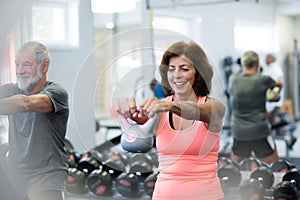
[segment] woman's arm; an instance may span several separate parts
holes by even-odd
[[[195,120],[202,121],[206,123],[208,129],[212,131],[217,132],[221,130],[223,123],[223,119],[225,112],[225,107],[223,103],[218,100],[208,97],[206,102],[203,104],[199,104],[195,102],[191,101],[178,101],[178,102],[162,100],[158,100],[153,98],[149,98],[140,105],[143,110],[143,113],[148,113],[151,118],[156,112],[160,112],[169,111],[186,119],[191,120]]]

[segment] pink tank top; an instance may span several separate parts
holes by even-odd
[[[184,130],[175,130],[170,126],[169,119],[169,112],[167,112],[162,114],[156,134],[156,144],[158,152],[159,164],[159,173],[154,192],[153,198],[154,200],[163,199],[177,199],[194,200],[199,199],[214,200],[223,198],[223,194],[217,174],[217,164],[219,145],[219,132],[210,132],[202,121],[195,121],[192,126]],[[204,103],[206,96],[199,98],[198,104]],[[172,96],[165,98],[170,101],[172,100]]]

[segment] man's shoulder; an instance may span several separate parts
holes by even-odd
[[[44,88],[47,89],[51,88],[52,89],[61,90],[65,90],[63,86],[56,82],[52,81],[47,81]]]
[[[51,93],[55,94],[55,93],[63,95],[62,94],[68,95],[68,93],[64,88],[64,87],[59,84],[59,83],[51,81],[47,81],[44,87],[41,91],[41,93],[47,92],[45,93]]]

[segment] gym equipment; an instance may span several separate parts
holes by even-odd
[[[157,119],[157,114],[155,114],[154,117],[150,118],[146,123],[142,125],[129,123],[127,119],[122,115],[120,115],[121,123],[122,134],[121,137],[121,145],[124,150],[129,152],[136,153],[145,153],[149,152],[152,148],[154,143],[154,130],[156,126],[158,120]]]
[[[269,189],[273,186],[275,177],[271,169],[270,169],[265,166],[260,166],[251,173],[250,177],[251,179],[255,179],[259,180],[262,184],[264,189]]]
[[[298,194],[298,190],[296,186],[294,181],[290,182],[291,181],[285,181],[278,183],[274,189],[273,194],[274,199],[277,200],[298,200],[299,195]]]
[[[124,172],[118,176],[115,183],[116,189],[122,196],[132,198],[137,198],[141,196],[141,192],[140,191],[138,177],[133,173],[128,172]]]
[[[151,174],[145,179],[143,184],[145,193],[149,196],[152,197],[155,185],[157,178],[158,172],[154,172]]]
[[[273,187],[275,177],[271,169],[266,166],[263,165],[258,167],[251,172],[250,178],[244,181],[240,186],[240,192],[242,199],[246,200],[253,199],[264,200],[265,192],[266,189],[269,189]]]
[[[288,171],[293,168],[296,168],[294,167],[296,166],[291,163],[285,160],[280,159],[276,161],[275,160],[272,164],[271,162],[270,169],[274,172],[283,172],[283,173]]]
[[[74,150],[74,147],[70,140],[69,140],[65,138],[64,141],[64,148],[67,150]]]
[[[157,168],[159,164],[158,159],[158,153],[156,149],[157,148],[153,148],[151,151],[146,154],[149,159],[151,163],[154,168]]]
[[[248,200],[253,199],[260,200],[264,200],[264,195],[265,191],[262,182],[257,179],[252,178],[245,180],[240,186],[239,191],[240,189],[240,194],[243,200]]]
[[[128,170],[132,173],[135,173],[138,177],[138,178],[143,180],[139,180],[141,181],[145,181],[142,179],[144,179],[152,173],[153,173],[153,167],[150,159],[152,159],[146,154],[134,154],[130,159],[130,170]]]
[[[219,168],[218,171],[218,176],[220,180],[223,189],[224,188],[230,188],[239,186],[239,183],[240,185],[242,179],[242,175],[238,167],[232,164],[228,164],[230,165],[225,165]]]
[[[96,169],[98,170],[94,170],[87,178],[87,185],[90,191],[96,195],[99,196],[110,196],[113,194],[112,191],[112,179],[109,173],[100,169]]]
[[[224,156],[220,156],[217,161],[218,167],[219,168],[226,165],[233,164],[233,161],[231,159]]]
[[[103,170],[108,172],[112,177],[114,179],[120,175],[122,173],[126,171],[126,169],[127,161],[126,163],[127,158],[125,154],[122,154],[118,152],[115,152],[109,155],[107,160],[102,163],[102,166]]]
[[[298,169],[297,168],[293,168],[291,169],[283,175],[282,180],[282,182],[278,183],[274,189],[273,194],[275,200],[283,199],[294,200],[299,199],[300,195],[299,196],[300,184],[300,173]]]
[[[67,158],[68,160],[67,161],[69,168],[76,168],[78,163],[80,159],[80,155],[75,152],[75,150],[71,149],[66,149],[67,157],[69,158]]]
[[[272,88],[274,89],[268,89],[267,92],[267,101],[272,102],[278,102],[280,99],[280,92],[281,88],[277,87]]]
[[[295,168],[293,168],[291,169],[283,175],[282,180],[283,181],[294,181],[296,186],[298,189],[299,191],[300,189],[300,174],[299,169]]]
[[[259,160],[252,157],[248,157],[250,158],[245,158],[240,162],[239,167],[240,165],[240,170],[243,171],[248,171],[252,172],[253,171],[257,168],[262,165],[260,161]]]
[[[79,161],[77,165],[77,169],[85,173],[86,177],[93,171],[94,171],[94,170],[99,168],[99,164],[97,160],[92,156],[90,155],[92,154],[87,153],[83,154],[83,155]]]
[[[81,171],[76,168],[69,168],[68,170],[68,174],[66,184],[66,190],[71,193],[82,194],[86,194],[88,191],[88,189],[86,185],[86,175]]]

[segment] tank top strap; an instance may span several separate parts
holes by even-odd
[[[206,100],[207,98],[207,96],[199,96],[198,98],[198,102],[199,104],[203,104]],[[172,101],[173,97],[173,95],[169,95],[171,96],[167,96],[166,99],[166,100],[171,101]]]
[[[199,96],[198,99],[198,103],[201,104],[205,103],[205,102],[207,98],[207,96]]]

